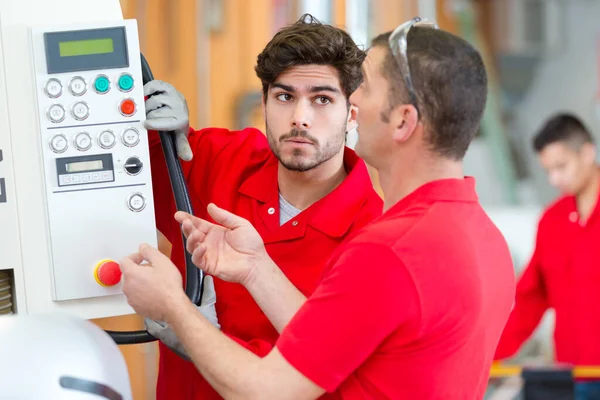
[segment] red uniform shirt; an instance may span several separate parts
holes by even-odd
[[[555,312],[555,328],[554,333],[555,357],[558,362],[576,365],[600,365],[600,313],[597,308],[600,297],[600,211],[598,203],[585,224],[579,220],[574,196],[567,196],[560,199],[546,209],[539,221],[534,254],[518,281],[515,304],[497,350],[496,359],[502,359],[514,354],[535,329],[547,308],[553,308]]]
[[[205,207],[211,202],[250,221],[262,236],[269,255],[298,289],[307,296],[314,291],[324,266],[334,250],[350,234],[381,215],[383,202],[374,190],[364,162],[349,148],[344,151],[344,164],[349,176],[329,194],[280,227],[279,220],[279,195],[277,179],[278,162],[270,149],[265,135],[253,128],[235,132],[222,129],[206,129],[190,133],[189,139],[194,155],[193,161],[182,163],[195,215],[209,220]],[[264,356],[271,350],[279,335],[243,286],[215,279],[217,316],[223,332],[257,354]],[[161,344],[157,399],[203,399],[220,398],[190,363],[183,360]],[[173,243],[172,259],[183,272],[184,259],[180,229],[173,217],[175,210],[164,159],[157,134],[151,133],[152,172],[158,229]]]
[[[358,399],[482,399],[485,392],[495,349],[511,308],[514,296],[514,272],[508,247],[502,235],[478,204],[472,178],[461,180],[440,180],[423,185],[337,249],[319,286],[281,334],[276,346],[288,362],[307,377],[330,393],[331,398]]]

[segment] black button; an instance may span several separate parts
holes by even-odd
[[[124,167],[127,173],[131,175],[137,175],[142,170],[143,166],[143,164],[139,158],[135,157],[131,157],[126,160]]]

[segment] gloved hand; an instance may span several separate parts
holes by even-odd
[[[145,101],[146,113],[146,120],[144,125],[147,130],[166,131],[173,132],[176,136],[176,148],[179,156],[182,160],[189,161],[193,158],[192,151],[187,138],[189,130],[189,112],[186,100],[183,95],[174,88],[171,84],[159,80],[155,80],[147,83],[144,87],[144,95],[149,98]]]
[[[153,336],[161,341],[181,357],[186,360],[191,361],[184,347],[171,329],[166,323],[145,318],[144,321],[147,331]],[[217,318],[215,306],[216,300],[216,295],[212,276],[205,275],[203,285],[203,293],[200,306],[197,306],[198,312],[204,316],[210,323],[218,329],[220,329],[220,325]]]

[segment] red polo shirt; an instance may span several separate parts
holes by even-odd
[[[331,398],[360,399],[482,399],[485,391],[495,348],[512,306],[514,295],[514,271],[508,247],[502,235],[478,204],[472,178],[461,180],[439,180],[424,185],[406,197],[336,250],[317,289],[284,330],[277,344],[278,351],[300,372],[330,393]]]
[[[194,155],[193,161],[182,163],[195,215],[207,219],[206,206],[211,202],[249,220],[262,236],[268,253],[286,275],[302,293],[308,296],[314,291],[325,264],[333,252],[346,237],[381,214],[383,202],[374,190],[364,162],[358,158],[352,150],[345,148],[344,163],[348,176],[337,188],[281,227],[279,223],[279,196],[277,178],[278,161],[273,154],[263,133],[253,128],[235,132],[223,129],[206,129],[190,133],[189,139]],[[217,314],[222,331],[255,353],[264,356],[271,350],[278,337],[278,333],[243,286],[215,279]],[[220,397],[201,376],[192,364],[182,360],[161,343],[157,399],[211,399]],[[151,134],[152,175],[154,188],[158,229],[173,243],[172,259],[182,272],[184,263],[180,228],[173,218],[175,209],[164,159],[157,134]]]
[[[600,313],[597,308],[600,297],[600,208],[597,204],[586,222],[580,221],[576,207],[576,201],[573,195],[559,199],[545,210],[539,222],[534,254],[518,281],[515,305],[508,322],[497,350],[496,358],[500,359],[512,356],[535,329],[547,308],[553,308],[555,312],[555,325],[554,336],[556,361],[576,365],[600,366]]]

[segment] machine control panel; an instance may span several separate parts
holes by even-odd
[[[140,54],[136,21],[126,20],[108,24],[38,27],[31,30],[36,78],[41,150],[44,161],[45,182],[50,230],[52,257],[53,301],[60,301],[120,294],[120,274],[117,261],[137,250],[139,243],[146,242],[156,245],[156,235],[147,132],[143,125],[145,116]]]

